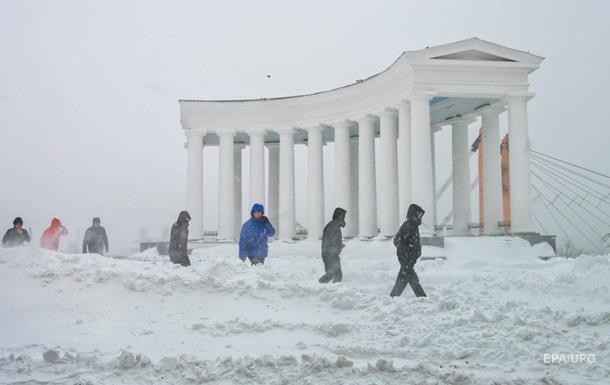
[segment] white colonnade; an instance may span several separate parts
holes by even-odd
[[[223,210],[218,216],[218,240],[234,240],[239,236],[242,208],[256,202],[266,204],[267,215],[278,230],[278,239],[289,240],[296,238],[295,177],[307,180],[305,228],[310,239],[319,239],[334,207],[347,209],[345,237],[392,237],[405,219],[409,205],[414,202],[426,210],[420,232],[423,237],[437,235],[434,153],[451,152],[453,184],[452,191],[453,235],[472,235],[471,174],[469,125],[481,121],[482,196],[483,233],[489,235],[502,234],[503,201],[499,115],[507,110],[510,141],[510,230],[514,233],[534,232],[529,163],[527,102],[533,95],[528,89],[528,75],[538,68],[544,58],[522,51],[473,38],[453,43],[404,53],[385,71],[351,85],[319,93],[282,98],[222,101],[212,100],[181,100],[181,122],[187,136],[187,208],[191,215],[191,238],[203,238],[204,167],[202,152],[209,146],[219,145],[218,205]],[[433,128],[451,126],[451,149],[435,148]],[[295,145],[307,144],[307,171],[305,175],[295,175]],[[248,147],[248,187],[242,192],[242,151]],[[333,142],[333,162],[324,163],[324,145]],[[325,207],[325,190],[335,191],[331,207]],[[332,180],[324,180],[325,169],[333,166]],[[266,170],[265,147],[268,152],[268,165]]]

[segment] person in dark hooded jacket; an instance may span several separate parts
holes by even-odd
[[[259,203],[255,203],[251,210],[251,218],[246,221],[242,226],[240,234],[239,245],[239,257],[244,263],[246,259],[249,259],[252,265],[263,264],[268,254],[268,238],[275,235],[275,229],[268,219],[264,214],[264,206]]]
[[[336,282],[341,282],[342,278],[342,273],[340,259],[339,255],[345,246],[342,241],[342,235],[341,228],[345,227],[345,220],[346,210],[338,206],[334,211],[332,220],[326,225],[323,231],[321,251],[322,251],[322,258],[325,269],[325,273],[319,280],[320,283],[327,283],[331,281]]]
[[[30,242],[31,238],[26,229],[23,228],[23,221],[21,217],[16,217],[13,222],[13,227],[6,231],[6,232],[2,239],[2,245],[8,248],[13,247],[20,246],[26,243]]]
[[[419,278],[414,269],[415,264],[421,255],[421,244],[419,232],[419,226],[425,211],[419,206],[415,204],[411,204],[408,210],[407,219],[402,225],[398,232],[393,239],[394,244],[397,249],[397,256],[401,267],[397,276],[395,284],[390,294],[392,297],[401,295],[408,283],[417,297],[425,297],[426,295],[419,282]]]
[[[191,217],[187,211],[180,211],[176,224],[175,222],[171,229],[169,247],[169,254],[171,262],[185,266],[190,266],[190,260],[188,256],[188,236],[189,232],[188,228]]]
[[[92,222],[92,226],[87,229],[84,237],[83,244],[83,253],[93,253],[102,255],[109,250],[109,246],[107,234],[105,228],[101,226],[100,218],[94,217]]]

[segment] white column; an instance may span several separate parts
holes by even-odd
[[[294,176],[294,129],[288,129],[279,131],[280,137],[280,151],[279,178],[279,237],[283,240],[292,240],[295,234],[295,217]]]
[[[397,107],[399,116],[398,119],[399,128],[398,157],[398,170],[399,192],[399,222],[404,221],[406,218],[408,208],[411,202],[411,107],[409,101],[402,101]]]
[[[436,152],[435,137],[436,131],[440,128],[434,127],[436,126],[431,126],[431,144],[432,166],[432,181],[433,185],[432,190],[434,192],[433,207],[434,218],[431,219],[436,226],[436,217],[438,198],[438,192],[436,180]]]
[[[265,204],[265,179],[264,156],[264,137],[265,133],[261,131],[254,131],[249,133],[250,137],[250,179],[249,183],[250,187],[250,193],[249,200],[250,205],[257,203]]]
[[[352,195],[351,194],[351,178],[350,155],[350,146],[349,131],[353,123],[347,121],[343,121],[334,125],[334,131],[335,167],[335,173],[334,177],[335,187],[335,207],[341,207],[347,211],[346,220],[352,215],[351,208]]]
[[[375,142],[374,144],[376,117],[368,115],[358,120],[359,140],[359,173],[358,177],[359,189],[359,237],[368,238],[376,236],[377,232],[376,186],[375,161]]]
[[[508,107],[509,141],[509,160],[511,219],[511,231],[515,233],[534,232],[532,210],[531,181],[529,159],[527,102],[534,94],[527,94],[511,95],[507,97]]]
[[[186,129],[187,141],[187,209],[191,217],[189,236],[192,239],[201,239],[203,236],[203,142],[204,132]]]
[[[236,143],[234,146],[234,216],[234,233],[235,237],[239,237],[241,226],[243,220],[242,211],[243,208],[242,203],[242,152],[244,145],[240,143]]]
[[[234,206],[235,202],[234,193],[234,147],[234,132],[226,131],[222,131],[218,133],[219,139],[219,187],[218,202],[219,206],[218,215],[218,233],[217,238],[220,240],[235,240],[234,229]]]
[[[426,211],[420,231],[422,236],[430,236],[435,234],[435,214],[434,210],[435,202],[435,198],[433,174],[433,163],[431,138],[430,113],[429,102],[432,96],[425,94],[417,93],[410,96],[411,108],[411,132],[412,144],[411,148],[412,176],[412,201],[420,206]]]
[[[483,233],[488,235],[499,234],[499,223],[502,219],[503,215],[503,206],[501,164],[501,144],[499,130],[499,115],[502,111],[502,108],[487,107],[482,114],[482,136],[483,180]]]
[[[469,223],[471,219],[470,176],[470,158],[468,134],[468,125],[474,120],[470,119],[456,119],[452,124],[452,164],[453,186],[453,235],[463,236],[469,234]]]
[[[346,227],[344,233],[344,237],[348,238],[352,238],[358,235],[359,231],[359,211],[358,174],[359,165],[358,146],[359,146],[358,137],[350,137],[350,159],[351,197],[352,195],[351,204],[351,212],[346,219]]]
[[[397,155],[398,115],[395,109],[386,108],[380,115],[380,167],[380,195],[379,199],[380,221],[380,234],[387,237],[394,236],[398,229],[398,219],[399,215],[398,198],[398,164]]]
[[[317,240],[321,238],[324,226],[324,198],[323,163],[323,141],[322,136],[323,126],[308,128],[308,140],[307,144],[308,150],[308,238]]]
[[[276,143],[267,143],[267,147],[269,152],[269,170],[268,193],[268,202],[266,210],[270,221],[277,230],[279,223],[279,166],[280,160],[279,143],[275,142]]]

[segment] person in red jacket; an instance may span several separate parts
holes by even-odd
[[[59,238],[68,234],[68,230],[63,226],[58,218],[52,218],[51,226],[46,229],[43,233],[41,239],[41,248],[57,251],[59,246]]]

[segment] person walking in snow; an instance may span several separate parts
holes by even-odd
[[[426,295],[419,282],[419,278],[414,269],[414,266],[421,254],[421,244],[419,232],[419,228],[425,211],[419,206],[412,203],[408,209],[407,219],[402,225],[393,240],[394,244],[397,249],[397,255],[400,265],[400,269],[394,286],[390,294],[393,297],[401,295],[408,283],[417,297],[425,297]]]
[[[105,228],[101,226],[100,218],[94,217],[92,222],[92,226],[87,229],[84,237],[83,244],[83,253],[94,253],[102,255],[109,250],[109,245],[107,235]]]
[[[325,273],[319,280],[320,283],[336,282],[341,282],[342,278],[342,273],[340,259],[339,255],[345,246],[342,241],[342,234],[341,229],[346,225],[345,220],[346,210],[338,206],[334,211],[332,219],[325,227],[323,231],[322,244],[321,248],[322,254],[322,258],[324,265]]]
[[[169,253],[170,259],[173,263],[182,265],[183,266],[190,266],[190,260],[188,254],[188,238],[189,232],[188,228],[191,217],[187,211],[181,211],[176,222],[173,225],[171,229],[169,247]]]
[[[13,222],[13,227],[6,231],[6,232],[2,239],[2,245],[7,248],[20,246],[25,243],[29,243],[31,239],[26,229],[23,228],[23,221],[21,217],[16,217]]]
[[[259,203],[255,203],[252,207],[251,212],[251,218],[246,221],[242,226],[240,234],[239,245],[239,258],[244,262],[249,259],[252,265],[263,264],[268,254],[268,238],[275,235],[275,229],[265,214],[263,205]]]
[[[43,233],[41,237],[41,248],[57,251],[59,247],[59,241],[60,237],[68,234],[68,230],[62,225],[61,221],[57,218],[53,218],[50,225]]]

